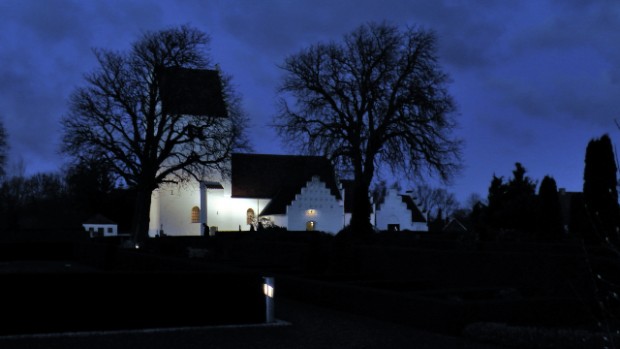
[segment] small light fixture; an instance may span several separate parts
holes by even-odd
[[[263,291],[264,295],[270,298],[273,298],[274,294],[274,290],[273,286],[266,283],[263,286]]]
[[[275,282],[274,277],[263,277],[263,292],[265,296],[265,319],[266,323],[271,323],[275,322],[275,315],[274,306],[275,308],[274,299],[274,290]]]
[[[309,216],[315,216],[316,214],[316,210],[314,209],[309,209],[306,211],[306,215]]]

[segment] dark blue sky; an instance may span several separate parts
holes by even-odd
[[[138,1],[0,0],[0,117],[8,130],[12,165],[22,159],[28,173],[57,170],[64,161],[58,153],[60,134],[59,120],[66,110],[68,96],[75,87],[83,84],[83,75],[96,67],[91,48],[124,50],[146,30],[155,30],[188,23],[211,35],[211,55],[224,71],[232,75],[252,124],[251,137],[256,153],[285,153],[274,132],[267,126],[275,112],[276,89],[282,73],[277,67],[286,57],[317,41],[337,40],[366,21],[387,21],[400,26],[418,24],[437,33],[441,64],[452,79],[450,90],[458,105],[459,136],[465,140],[464,156],[465,168],[450,188],[462,201],[471,193],[486,195],[493,174],[509,177],[517,160],[527,168],[531,177],[539,181],[547,174],[555,176],[559,187],[581,191],[585,149],[589,140],[607,132],[615,142],[620,136],[613,119],[620,119],[620,1],[561,0],[501,1],[414,0],[350,1],[318,0],[298,1],[252,0]]]

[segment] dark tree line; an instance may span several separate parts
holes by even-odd
[[[96,214],[101,214],[118,223],[121,231],[128,232],[131,220],[131,209],[135,196],[134,191],[119,187],[111,169],[102,161],[80,162],[66,167],[61,171],[50,173],[37,173],[25,176],[23,166],[16,165],[14,173],[7,173],[7,160],[9,147],[7,133],[2,122],[0,120],[0,239],[25,237],[27,232],[38,231],[52,233],[82,230],[82,222]]]
[[[488,205],[484,217],[485,221],[483,225],[487,228],[482,237],[487,239],[493,236],[534,231],[536,224],[536,211],[535,207],[536,195],[535,191],[537,183],[526,175],[526,169],[520,163],[516,163],[513,172],[513,177],[506,181],[501,177],[493,176],[488,193]]]
[[[538,210],[537,215],[537,232],[539,240],[550,241],[558,241],[565,235],[564,226],[565,224],[557,186],[556,182],[551,176],[545,176],[542,181],[539,189],[537,206]],[[565,225],[569,225],[567,221]]]
[[[87,219],[96,214],[101,214],[118,223],[121,231],[128,232],[131,220],[130,212],[135,195],[134,191],[116,186],[115,182],[108,169],[103,168],[100,164],[77,164],[57,173],[39,173],[28,176],[20,174],[3,179],[0,185],[0,238],[13,237],[19,237],[31,231],[56,232],[74,231],[82,229],[81,224]]]
[[[516,162],[512,178],[506,180],[502,177],[493,176],[488,192],[488,205],[478,204],[473,207],[470,214],[467,218],[471,227],[480,234],[481,239],[492,240],[512,235],[520,239],[525,238],[543,241],[557,241],[567,237],[574,238],[582,238],[588,243],[603,243],[615,248],[620,247],[620,238],[618,233],[620,225],[620,210],[617,191],[617,167],[611,139],[605,135],[600,138],[591,140],[586,148],[583,193],[570,193],[561,199],[555,180],[549,176],[544,177],[536,194],[537,182],[528,177],[522,164]]]
[[[526,168],[520,163],[516,163],[511,178],[507,179],[493,175],[488,192],[488,204],[475,203],[466,218],[472,230],[476,232],[481,240],[511,239],[537,241],[559,241],[566,235],[563,214],[556,182],[552,176],[545,176],[536,192],[537,182],[528,176]]]

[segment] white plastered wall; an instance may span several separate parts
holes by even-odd
[[[250,225],[247,224],[247,213],[248,209],[252,209],[257,216],[263,208],[269,203],[270,199],[231,198],[231,186],[229,181],[222,183],[224,189],[207,189],[206,201],[207,211],[206,222],[209,227],[216,227],[220,231],[237,231],[239,230],[246,231],[250,230]]]
[[[295,198],[287,208],[287,214],[288,222],[287,226],[288,230],[306,230],[307,222],[311,221],[315,222],[315,226],[314,230],[322,231],[334,234],[341,230],[344,225],[344,209],[343,204],[332,195],[330,191],[326,186],[316,175],[312,180],[307,182],[305,187],[301,189],[301,193],[297,194]]]
[[[91,232],[96,233],[100,230],[98,229],[103,229],[103,236],[117,236],[118,232],[117,225],[115,224],[83,224],[84,229],[88,232],[93,231]]]
[[[152,193],[150,224],[149,235],[153,236],[162,230],[167,235],[175,236],[196,235],[201,235],[201,223],[192,223],[192,208],[196,207],[200,208],[200,189],[197,181],[190,181],[192,182],[181,184],[164,184]]]
[[[412,212],[407,207],[406,203],[403,202],[401,197],[395,189],[389,189],[384,201],[379,210],[376,211],[376,227],[381,230],[387,230],[388,224],[399,224],[401,230],[424,231],[429,231],[426,222],[412,222],[411,215],[412,217]]]

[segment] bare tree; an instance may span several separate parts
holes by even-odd
[[[436,217],[440,209],[444,217],[450,217],[454,211],[458,210],[458,201],[453,193],[448,192],[445,188],[434,188],[428,185],[425,184],[417,186],[413,192],[413,195],[423,211],[427,212],[429,217]]]
[[[6,171],[8,152],[9,151],[8,136],[3,122],[0,122],[0,178],[4,178],[6,175]]]
[[[353,173],[355,202],[351,222],[354,231],[368,231],[370,210],[369,190],[376,168],[387,164],[394,173],[418,176],[425,168],[430,173],[437,173],[446,181],[458,169],[460,162],[460,142],[450,136],[455,124],[450,115],[455,109],[453,101],[446,88],[448,76],[440,70],[435,52],[435,37],[433,33],[415,28],[406,28],[403,32],[397,27],[383,23],[363,25],[344,37],[343,42],[319,43],[288,57],[282,66],[285,75],[281,89],[281,111],[275,120],[276,128],[288,143],[305,153],[327,155],[340,170]],[[288,100],[296,101],[292,106]]]
[[[152,191],[161,184],[170,181],[184,181],[192,177],[200,180],[206,170],[225,170],[224,165],[233,151],[248,144],[243,132],[247,121],[240,107],[239,97],[233,91],[228,78],[223,78],[223,98],[227,108],[228,118],[217,115],[193,115],[169,113],[162,113],[160,85],[163,68],[180,68],[203,69],[211,67],[206,51],[209,38],[205,33],[187,26],[154,32],[146,32],[126,53],[100,49],[94,51],[100,67],[85,77],[86,86],[77,88],[71,96],[69,113],[63,120],[64,135],[63,151],[80,161],[89,161],[93,159],[106,163],[130,187],[136,190],[136,200],[133,221],[133,234],[137,240],[144,240],[148,235],[149,211]]]

